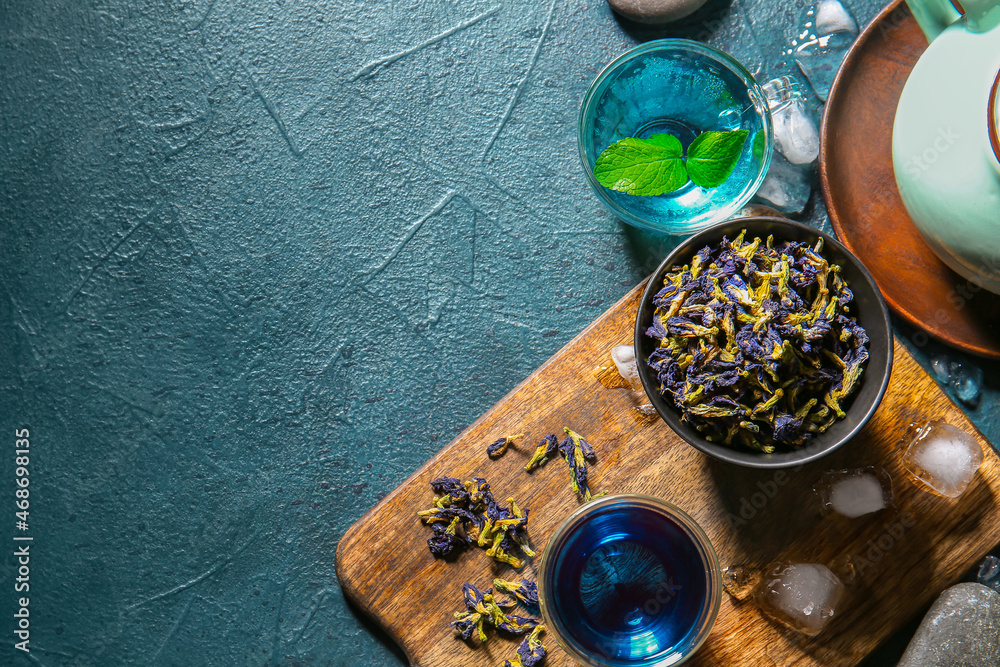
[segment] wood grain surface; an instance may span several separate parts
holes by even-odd
[[[891,308],[915,326],[941,341],[979,355],[1000,359],[1000,297],[978,287],[950,269],[925,242],[906,211],[896,185],[892,157],[892,128],[898,103],[909,74],[929,44],[903,0],[894,1],[876,17],[852,47],[831,90],[822,125],[820,171],[822,187],[830,218],[838,237],[870,270]]]
[[[349,529],[338,545],[336,564],[339,581],[349,598],[384,627],[417,667],[497,666],[513,656],[517,642],[494,635],[485,645],[466,645],[448,626],[453,612],[462,609],[460,585],[467,581],[486,587],[495,577],[515,574],[474,547],[452,562],[434,559],[425,545],[431,530],[419,522],[415,512],[430,506],[433,494],[427,482],[438,476],[486,477],[499,499],[512,495],[531,512],[529,535],[540,553],[558,522],[580,503],[570,488],[567,467],[558,459],[529,475],[522,468],[540,437],[569,425],[594,443],[599,459],[591,469],[593,491],[646,493],[668,500],[690,513],[708,533],[724,567],[736,564],[762,566],[774,560],[800,560],[842,566],[850,562],[858,573],[840,612],[821,634],[811,639],[786,630],[765,619],[751,602],[739,602],[725,594],[713,633],[692,664],[708,665],[854,665],[932,600],[1000,540],[1000,462],[987,442],[897,340],[894,375],[883,403],[860,437],[824,459],[804,467],[775,472],[737,468],[708,458],[681,441],[660,419],[638,419],[632,407],[645,402],[645,396],[623,388],[606,388],[594,375],[595,368],[609,365],[612,346],[629,342],[642,284],[591,325]],[[959,500],[944,499],[916,488],[899,464],[900,442],[911,422],[939,417],[977,435],[986,458],[969,490]],[[892,476],[897,507],[851,521],[822,515],[812,487],[825,471],[869,465],[883,465]],[[488,460],[484,447],[501,435],[526,432],[526,442],[497,461]],[[550,637],[548,665],[555,667],[574,664]],[[520,573],[534,579],[537,558]]]

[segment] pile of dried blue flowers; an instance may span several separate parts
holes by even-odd
[[[706,247],[694,255],[690,264],[671,269],[664,278],[664,289],[654,296],[655,313],[647,334],[660,342],[646,363],[655,370],[662,394],[671,397],[683,416],[710,441],[771,452],[778,446],[788,449],[800,447],[844,415],[843,403],[857,388],[868,353],[868,335],[849,312],[854,296],[841,276],[841,267],[829,263],[821,254],[822,238],[812,247],[803,242],[745,239],[745,231],[731,241],[726,239],[716,248]]]
[[[480,641],[484,642],[488,640],[484,625],[490,625],[509,634],[519,635],[526,633],[538,625],[537,619],[508,614],[503,607],[514,607],[517,603],[513,601],[506,602],[497,600],[492,594],[492,589],[480,590],[471,583],[465,583],[462,588],[466,610],[454,613],[457,620],[450,624],[456,628],[463,639],[468,640],[472,638],[474,631],[478,633]]]
[[[487,481],[479,477],[463,482],[454,477],[440,477],[430,482],[435,495],[432,508],[417,512],[422,521],[432,526],[432,535],[427,541],[430,550],[435,557],[447,558],[473,545],[485,548],[488,556],[517,568],[523,567],[526,559],[537,555],[530,547],[527,534],[528,510],[521,510],[513,498],[508,498],[506,507],[497,502]],[[496,600],[491,589],[482,591],[470,583],[462,585],[466,610],[454,613],[456,620],[451,624],[463,639],[470,640],[475,632],[482,642],[487,640],[485,626],[490,625],[507,634],[519,635],[531,632],[522,641],[513,660],[505,661],[504,667],[537,667],[547,653],[539,637],[545,628],[536,619],[509,614],[505,609],[516,605],[518,601],[533,613],[538,613],[539,604],[536,584],[526,579],[511,581],[497,578],[492,582],[496,590],[514,596],[512,601]],[[544,465],[550,459],[561,454],[570,468],[572,489],[587,501],[595,497],[589,490],[587,463],[597,461],[593,446],[575,432],[565,427],[566,438],[560,443],[554,434],[545,436],[524,468],[530,472]],[[501,457],[522,434],[498,439],[487,447],[486,453],[491,460]]]
[[[530,547],[526,530],[528,519],[528,510],[522,511],[512,497],[507,499],[508,507],[504,507],[495,500],[488,482],[482,478],[464,482],[452,477],[443,477],[431,481],[431,487],[437,494],[433,500],[434,508],[417,512],[423,522],[432,525],[433,533],[427,542],[431,552],[437,557],[447,557],[474,544],[485,549],[488,556],[517,568],[523,567],[526,561],[515,554],[518,550],[530,559],[536,555]]]
[[[514,661],[506,660],[504,667],[536,667],[547,654],[538,636],[544,631],[544,627],[536,619],[518,616],[508,612],[504,609],[516,606],[517,602],[499,600],[494,597],[492,589],[481,590],[470,583],[465,583],[462,588],[466,610],[453,614],[457,620],[451,623],[465,641],[471,640],[475,632],[483,643],[489,639],[485,631],[485,626],[491,625],[499,631],[512,635],[521,635],[531,633],[521,641]],[[494,584],[500,590],[512,593],[528,607],[531,599],[537,607],[537,591],[534,583],[524,580],[516,583],[495,579]]]

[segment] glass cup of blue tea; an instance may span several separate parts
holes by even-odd
[[[682,39],[665,39],[646,42],[615,59],[594,79],[581,106],[578,129],[578,148],[587,178],[600,200],[612,213],[633,226],[674,234],[688,234],[732,217],[752,198],[766,176],[774,144],[772,122],[765,93],[749,71],[728,54],[701,43]],[[705,132],[731,132],[745,129],[747,136],[735,167],[723,183],[715,187],[702,187],[690,181],[675,191],[654,196],[641,196],[613,190],[599,183],[593,172],[598,156],[612,144],[626,138],[647,139],[662,132],[677,137],[686,153],[696,137]]]
[[[639,495],[613,495],[594,500],[573,512],[557,529],[545,548],[538,577],[540,606],[547,628],[565,651],[580,664],[595,667],[644,667],[680,665],[704,643],[715,621],[721,600],[721,574],[717,557],[704,531],[683,510],[656,498]]]

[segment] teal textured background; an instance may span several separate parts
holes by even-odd
[[[332,567],[338,540],[350,524],[646,275],[675,241],[628,229],[601,209],[582,176],[574,143],[580,99],[601,66],[638,41],[661,36],[697,37],[732,52],[768,77],[793,71],[782,52],[798,33],[805,1],[716,0],[678,26],[653,30],[618,21],[603,0],[555,0],[521,5],[493,0],[334,1],[326,2],[199,0],[138,7],[123,0],[0,2],[0,447],[0,538],[14,536],[13,429],[31,430],[31,657],[13,649],[14,558],[3,558],[0,664],[29,665],[399,665],[402,657],[343,597]],[[971,417],[997,442],[995,367],[987,366],[987,396]],[[804,220],[830,228],[816,192]],[[860,22],[869,21],[879,2],[849,0]],[[429,601],[415,601],[414,614],[435,613]],[[915,351],[924,362],[940,349],[933,344]]]

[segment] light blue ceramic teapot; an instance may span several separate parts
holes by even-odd
[[[906,0],[930,44],[910,74],[899,102],[893,128],[893,161],[897,185],[907,211],[928,244],[945,263],[968,280],[1000,294],[1000,114],[998,95],[1000,84],[1000,0]]]

